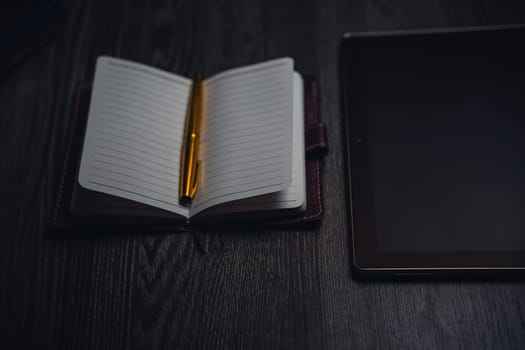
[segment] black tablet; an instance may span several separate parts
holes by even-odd
[[[525,276],[525,27],[507,27],[503,28],[385,33],[349,33],[344,36],[340,49],[340,65],[348,188],[349,229],[351,234],[354,272],[362,276],[455,276],[462,275]]]

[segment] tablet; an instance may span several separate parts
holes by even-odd
[[[525,276],[525,27],[506,27],[502,28],[385,33],[350,33],[345,35],[340,46],[340,59],[348,196],[348,214],[353,256],[353,268],[357,276],[370,277],[415,276]]]

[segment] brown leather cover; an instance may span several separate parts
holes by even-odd
[[[77,90],[72,113],[72,119],[66,147],[66,152],[50,224],[51,233],[80,232],[99,232],[103,231],[122,232],[142,232],[185,231],[189,230],[189,222],[184,218],[174,213],[129,200],[82,188],[78,183],[78,171],[88,113],[91,90],[90,85],[80,85]],[[328,150],[325,127],[320,118],[318,86],[315,78],[309,77],[304,80],[305,96],[305,142],[306,162],[307,206],[305,212],[298,216],[264,221],[264,226],[293,226],[317,222],[323,218],[323,202],[321,176],[321,160]],[[201,227],[212,229],[218,226],[208,222]],[[243,224],[260,226],[261,222],[251,221]],[[225,224],[231,227],[233,222],[219,224],[223,229]]]

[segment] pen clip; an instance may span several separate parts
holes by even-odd
[[[195,195],[197,191],[199,183],[200,177],[200,172],[201,162],[202,161],[198,160],[196,165],[195,170],[192,177],[191,182],[190,198],[193,198]]]

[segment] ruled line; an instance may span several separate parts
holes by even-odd
[[[110,102],[110,105],[115,106],[119,106],[124,102],[128,106],[137,109],[150,113],[153,111],[155,113],[159,113],[164,116],[168,115],[168,116],[174,113],[183,113],[186,109],[182,103],[178,105],[172,105],[167,101],[171,101],[167,99],[163,102],[157,102],[151,99],[144,98],[135,96],[124,96],[115,91],[117,89],[113,89],[113,91],[113,92],[106,91],[106,96],[105,98],[106,102]],[[165,104],[161,107],[160,103]],[[181,108],[181,104],[183,107],[185,108]],[[105,89],[108,90],[112,90],[112,89]]]
[[[165,197],[169,197],[173,196],[173,192],[171,195],[165,191],[157,191],[142,185],[132,182],[127,181],[122,179],[116,179],[109,176],[106,176],[98,174],[91,174],[91,177],[94,177],[99,178],[104,180],[113,181],[119,183],[119,184],[128,185],[138,189],[139,188],[151,193],[154,193],[160,196]],[[178,197],[178,193],[174,196]],[[171,191],[172,189],[166,188]],[[145,195],[144,193],[141,195]]]
[[[266,146],[258,147],[257,146],[258,152],[252,152],[243,148],[228,152],[224,153],[218,153],[218,155],[214,157],[209,158],[208,162],[212,161],[216,159],[220,163],[226,160],[233,159],[247,155],[254,156],[265,154],[268,152],[277,151],[279,150],[279,146],[261,150],[263,148]],[[271,144],[268,146],[275,146],[275,144]]]
[[[228,168],[231,169],[237,169],[237,171],[241,171],[241,167],[234,168],[234,166],[245,165],[255,163],[261,163],[266,160],[271,160],[272,162],[268,165],[274,164],[275,160],[283,156],[278,156],[277,158],[273,155],[267,155],[266,157],[262,158],[246,160],[242,159],[241,160],[237,159],[233,159],[229,162],[220,162],[221,166],[215,167],[207,166],[207,171],[210,172],[209,176],[219,176],[222,172],[220,174],[216,173],[219,170]],[[249,170],[245,166],[243,170]],[[205,164],[212,164],[214,163],[208,162]],[[233,162],[235,161],[240,160],[237,162]]]
[[[223,143],[222,142],[221,147],[232,146],[241,146],[245,144],[253,144],[259,141],[261,141],[278,140],[273,143],[277,144],[281,144],[281,145],[286,141],[284,138],[284,132],[282,133],[278,133],[278,134],[271,137],[266,137],[266,135],[260,135],[259,137],[251,139],[240,141],[240,139],[244,136],[237,136],[236,138],[232,135],[234,142]]]
[[[230,123],[234,123],[240,120],[247,120],[256,116],[257,120],[263,118],[260,114],[269,115],[280,116],[286,104],[277,102],[272,105],[267,104],[259,106],[255,102],[252,106],[248,100],[245,105],[238,104],[238,106],[220,109],[215,108],[208,111],[207,117],[209,121],[209,125],[212,125],[217,122],[226,114],[230,116],[227,121]]]
[[[139,119],[135,116],[131,115],[123,115],[119,113],[115,113],[112,111],[103,113],[105,114],[104,119],[119,120],[117,121],[130,123],[132,122],[137,123],[146,127],[153,130],[168,132],[171,136],[173,132],[172,132],[171,128],[176,129],[182,129],[182,127],[173,125],[169,125],[168,123],[152,122],[148,119],[145,118]],[[162,126],[158,126],[155,124],[165,124]]]
[[[224,97],[235,95],[240,99],[250,99],[254,97],[262,97],[264,98],[271,97],[282,94],[285,87],[276,87],[274,84],[275,78],[267,83],[259,82],[254,86],[245,86],[246,84],[233,88],[232,87],[228,88],[217,89],[215,84],[208,84],[207,87],[208,90],[207,97],[210,103],[219,104],[219,107],[225,103]]]
[[[233,80],[239,76],[243,77],[250,74],[265,73],[271,72],[274,69],[279,69],[283,67],[283,66],[288,67],[288,66],[292,67],[292,61],[289,59],[277,59],[271,61],[258,64],[246,67],[238,68],[226,71],[215,75],[210,78],[209,81],[217,82],[221,80]]]
[[[158,159],[162,161],[163,164],[169,163],[174,161],[174,159],[161,156],[155,153],[145,150],[143,150],[134,146],[130,146],[120,143],[113,141],[107,141],[100,139],[99,140],[106,144],[109,144],[117,146],[125,147],[125,149],[137,151],[146,155],[149,157],[153,157]],[[125,152],[121,149],[112,147],[107,145],[102,144],[98,143],[95,147],[121,152]],[[126,153],[132,154],[134,154],[130,152]]]
[[[168,110],[163,110],[159,108],[154,108],[148,107],[143,104],[137,104],[132,101],[122,100],[124,101],[114,101],[111,97],[106,95],[105,99],[102,106],[111,110],[112,109],[122,110],[123,109],[128,111],[128,113],[132,113],[138,115],[153,115],[157,116],[163,120],[170,119],[171,116],[175,114],[184,114],[185,109],[181,108],[179,109],[175,108]]]
[[[223,183],[220,188],[213,188],[207,192],[208,197],[212,193],[216,192],[220,192],[224,193],[228,188],[234,188],[245,187],[246,185],[259,184],[267,182],[270,182],[269,186],[273,186],[278,184],[282,182],[276,182],[271,180],[277,180],[282,181],[282,176],[275,176],[271,177],[265,177],[263,180],[259,179],[252,180],[250,181],[238,182],[234,184],[227,185]],[[233,194],[238,193],[244,191],[228,191],[227,190],[228,194]],[[249,186],[249,190],[253,187]]]
[[[130,136],[131,137],[135,137],[139,138],[134,140],[147,140],[157,145],[161,145],[167,148],[171,148],[173,145],[172,146],[172,141],[168,140],[159,140],[159,138],[156,138],[156,139],[148,137],[143,134],[133,131],[127,130],[123,128],[113,126],[113,127],[110,128],[111,131],[115,131],[122,134],[123,133]],[[108,128],[101,128],[100,123],[97,127],[99,128],[99,132],[106,132],[104,131]]]
[[[108,169],[111,167],[116,167],[122,169],[127,169],[125,170],[136,172],[147,176],[153,178],[157,179],[178,185],[178,176],[174,176],[170,173],[165,172],[161,174],[163,174],[171,178],[173,178],[173,181],[169,180],[165,180],[167,179],[159,176],[154,173],[158,174],[162,172],[154,171],[153,173],[144,171],[138,169],[133,167],[129,167],[121,165],[116,165],[113,163],[105,161],[95,158],[94,161],[95,163],[100,162],[98,163],[103,163],[105,165],[104,169]],[[94,165],[92,168],[97,169],[98,167]]]
[[[239,85],[249,80],[257,79],[257,82],[263,84],[266,82],[271,81],[273,85],[273,83],[276,78],[278,78],[278,75],[287,70],[287,67],[283,67],[282,64],[280,68],[274,69],[268,66],[264,68],[268,74],[261,75],[259,71],[255,70],[250,72],[246,72],[242,74],[243,79],[242,83],[239,79],[232,79],[225,77],[221,78],[216,76],[212,76],[205,81],[205,83],[210,85],[215,84],[220,84],[226,79],[230,82],[238,83],[236,84],[228,84],[228,87],[231,87],[235,85]]]
[[[265,189],[278,186],[284,184],[281,182],[279,183],[257,187],[245,190],[231,192],[222,194],[212,197],[208,197],[207,199],[200,202],[194,205],[193,205],[192,209],[197,209],[203,207],[208,203],[219,198],[243,193],[250,192],[254,190]]]
[[[150,199],[156,202],[164,203],[164,204],[175,207],[182,208],[180,205],[175,204],[170,201],[163,200],[158,198],[157,196],[153,197],[154,196],[149,196],[141,192],[132,191],[117,186],[113,186],[106,183],[91,181],[91,183],[101,186],[114,189],[120,191],[126,192],[132,194],[142,197]]]
[[[136,119],[138,118],[147,120],[158,124],[162,124],[166,127],[171,128],[177,127],[176,121],[172,120],[174,115],[178,115],[175,113],[171,114],[171,118],[165,115],[159,115],[159,118],[154,117],[155,113],[139,114],[134,110],[125,106],[113,106],[106,107],[104,103],[100,106],[96,106],[99,108],[96,112],[107,114],[112,114],[121,116],[125,118],[129,118]]]
[[[187,86],[191,85],[191,81],[185,82],[183,83],[171,81],[163,78],[161,79],[155,79],[154,77],[138,73],[135,70],[132,75],[128,75],[127,72],[120,70],[112,70],[107,71],[105,78],[109,80],[121,82],[125,82],[127,88],[137,88],[141,89],[144,88],[144,90],[155,94],[155,89],[159,89],[163,92],[171,91],[175,90],[182,85],[183,86]]]
[[[234,177],[230,177],[229,176],[228,181],[234,181],[238,179],[244,178],[247,175],[242,174]],[[277,171],[273,169],[271,170],[260,172],[257,174],[262,175],[267,174],[274,173]],[[208,186],[213,187],[217,182],[206,180],[206,186]],[[252,170],[255,168],[259,168],[264,167],[266,166],[256,166],[258,167],[253,167],[250,169],[248,170]],[[227,174],[229,172],[223,172],[223,174]],[[238,172],[239,171],[232,171],[232,173]]]
[[[250,152],[254,149],[258,149],[266,147],[278,145],[279,147],[281,146],[280,142],[262,142],[260,143],[256,143],[249,146],[245,146],[241,149],[235,145],[231,147],[226,147],[228,146],[221,145],[220,149],[218,147],[208,151],[207,154],[207,159],[213,159],[222,154],[227,153],[237,152],[244,151]],[[278,150],[278,147],[275,148]],[[264,140],[268,141],[268,139]]]
[[[124,177],[130,178],[155,186],[167,189],[168,190],[173,191],[175,186],[175,189],[178,189],[179,183],[175,184],[175,183],[163,180],[162,181],[168,182],[168,183],[173,186],[167,186],[161,185],[155,182],[152,182],[147,180],[146,181],[144,177],[139,177],[128,174],[130,173],[125,173],[113,170],[111,170],[107,168],[95,167],[94,165],[93,169],[95,169],[99,170],[103,172],[107,172],[118,175]],[[147,177],[150,178],[152,177]]]
[[[155,130],[157,129],[142,126],[132,125],[131,121],[123,120],[116,120],[109,118],[103,117],[99,120],[102,125],[106,125],[111,128],[115,127],[116,129],[120,126],[134,130],[141,131],[153,136],[163,138],[171,138],[172,134],[165,129]]]
[[[229,132],[233,132],[237,131],[240,132],[256,127],[260,127],[271,126],[275,125],[276,120],[279,120],[279,116],[272,115],[271,117],[266,117],[262,120],[256,116],[252,114],[253,121],[251,121],[250,125],[244,125],[233,122],[234,123],[226,123],[215,126],[212,128],[207,128],[207,137],[214,136],[220,136],[223,131]]]
[[[95,155],[105,156],[109,158],[113,157],[115,158],[120,157],[117,159],[126,160],[132,160],[129,157],[135,158],[135,163],[137,163],[146,166],[146,163],[149,163],[157,165],[163,169],[179,170],[176,167],[168,166],[163,162],[158,162],[150,159],[146,157],[142,157],[137,155],[130,152],[115,150],[110,149],[106,147],[100,145],[96,145],[96,148],[118,153],[123,156],[115,156],[114,154],[110,154],[99,151],[94,152]],[[148,168],[155,169],[150,167]]]
[[[131,71],[138,75],[143,74],[146,78],[151,79],[161,79],[165,81],[169,81],[179,85],[182,84],[187,84],[188,79],[180,77],[174,74],[170,73],[151,67],[146,66],[142,64],[118,59],[109,59],[106,65],[114,67],[114,71],[122,71],[120,72],[126,74]]]
[[[150,170],[157,174],[163,174],[169,176],[175,176],[170,172],[166,172],[162,170],[156,169],[143,164],[140,162],[135,161],[125,158],[117,156],[110,156],[102,155],[98,155],[101,156],[115,160],[121,161],[131,165],[133,165],[132,169],[138,172],[140,172],[137,167],[137,166],[146,169]],[[92,160],[95,162],[102,162],[109,165],[114,164],[112,163],[107,161],[103,161],[96,157]],[[149,173],[148,176],[152,176]],[[177,178],[178,180],[178,175]]]
[[[130,144],[126,142],[122,137],[118,142],[113,139],[109,139],[102,137],[96,137],[97,143],[104,142],[122,146],[131,149],[135,149],[142,152],[150,154],[154,154],[160,157],[160,155],[164,155],[168,156],[167,160],[172,161],[178,158],[180,147],[175,146],[173,149],[169,150],[155,149],[153,153],[152,147],[143,148],[143,144],[136,143]],[[123,140],[125,142],[119,142]]]
[[[106,85],[116,89],[114,92],[133,96],[139,96],[142,98],[163,103],[168,103],[168,105],[174,105],[176,106],[182,104],[187,103],[187,88],[182,89],[175,85],[161,86],[151,85],[142,79],[135,79],[131,77],[117,78],[111,76],[110,72],[106,77]]]
[[[238,125],[238,121],[249,122],[261,121],[271,119],[276,119],[281,120],[282,116],[280,114],[283,108],[279,105],[276,107],[265,106],[263,110],[261,111],[254,107],[253,109],[244,107],[244,110],[230,111],[207,110],[206,116],[207,118],[207,127],[212,130],[216,127],[221,126],[227,126],[233,124]],[[221,120],[224,113],[228,113],[229,117],[228,120]],[[249,110],[249,114],[245,112]]]
[[[131,137],[128,137],[124,135],[121,135],[110,132],[106,130],[97,130],[98,133],[101,134],[114,137],[118,139],[120,139],[129,140],[130,142],[137,143],[155,150],[159,152],[163,152],[167,154],[172,154],[173,150],[177,148],[177,145],[174,145],[174,147],[159,148],[154,145],[143,142],[143,140],[138,140]]]

